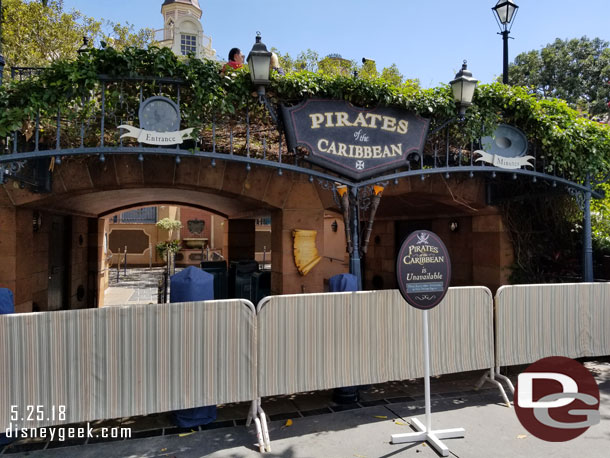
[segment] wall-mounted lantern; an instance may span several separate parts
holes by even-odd
[[[478,82],[467,69],[467,61],[464,60],[461,70],[456,74],[455,79],[450,82],[454,99],[459,108],[459,117],[463,120],[466,110],[472,103],[474,92]]]
[[[270,75],[271,53],[261,41],[261,36],[260,32],[257,32],[256,41],[247,58],[252,83],[257,87],[257,92],[262,102],[265,92],[265,88],[270,82]]]

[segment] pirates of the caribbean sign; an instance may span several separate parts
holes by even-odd
[[[346,101],[310,99],[294,107],[281,107],[289,149],[304,145],[309,151],[308,160],[325,168],[357,180],[369,177],[405,165],[409,154],[422,151],[430,121],[412,113],[393,108],[364,109],[355,107]]]
[[[448,289],[451,277],[451,264],[448,252],[444,244],[436,234],[424,230],[420,230],[410,234],[403,243],[398,254],[396,271],[399,289],[402,295],[409,304],[417,308],[424,310],[430,309],[438,305],[445,295]]]

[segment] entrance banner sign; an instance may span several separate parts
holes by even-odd
[[[138,115],[140,123],[140,128],[130,125],[124,124],[117,127],[128,131],[122,134],[119,138],[131,137],[137,139],[139,143],[161,146],[166,146],[182,144],[184,140],[190,138],[194,128],[179,130],[181,119],[179,106],[172,100],[163,96],[155,96],[145,99],[140,105]]]
[[[407,237],[401,246],[397,259],[396,270],[399,289],[402,295],[410,305],[423,310],[428,310],[439,304],[447,292],[451,277],[451,264],[449,254],[442,240],[434,233],[425,230],[421,230],[412,233]]]
[[[474,162],[485,162],[500,168],[509,169],[518,169],[524,166],[528,166],[533,167],[533,165],[528,161],[535,158],[532,156],[527,156],[516,158],[507,158],[499,155],[491,154],[481,150],[476,150],[473,154],[482,156],[478,158]]]
[[[140,129],[130,125],[120,125],[119,128],[129,131],[123,134],[122,134],[120,138],[129,137],[137,138],[138,142],[153,145],[169,145],[182,144],[184,139],[188,139],[194,129],[190,128],[179,131],[169,132],[159,132]]]
[[[372,109],[358,108],[343,100],[310,99],[292,107],[281,106],[288,145],[290,149],[300,146],[306,147],[310,153],[306,159],[326,169],[334,171],[352,179],[359,180],[406,165],[408,155],[422,151],[430,121],[413,113],[398,109],[385,107]]]

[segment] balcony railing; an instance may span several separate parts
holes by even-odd
[[[15,79],[20,81],[36,76],[42,72],[45,69],[41,67],[11,67],[11,79],[15,80]]]

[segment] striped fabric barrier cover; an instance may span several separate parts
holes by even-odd
[[[229,300],[157,305],[143,305],[45,313],[0,315],[0,432],[11,424],[11,406],[17,406],[19,422],[13,421],[12,426],[31,428],[49,425],[125,417],[228,402],[248,401],[256,398],[256,317],[253,305],[247,301]],[[42,406],[43,420],[37,420],[35,409],[31,421],[20,421],[28,415],[28,406]],[[65,420],[59,416],[60,406],[65,406]]]
[[[610,355],[610,283],[576,283],[574,284],[547,284],[502,286],[496,294],[496,366],[506,366],[530,363],[547,356],[563,356],[571,358],[606,355]]]
[[[258,380],[259,396],[267,396],[422,377],[424,368],[423,347],[422,312],[408,305],[397,290],[384,291],[275,296],[263,300],[258,306]],[[431,371],[433,375],[492,368],[494,363],[493,334],[493,303],[490,291],[483,287],[450,288],[443,302],[429,313],[431,350]]]

